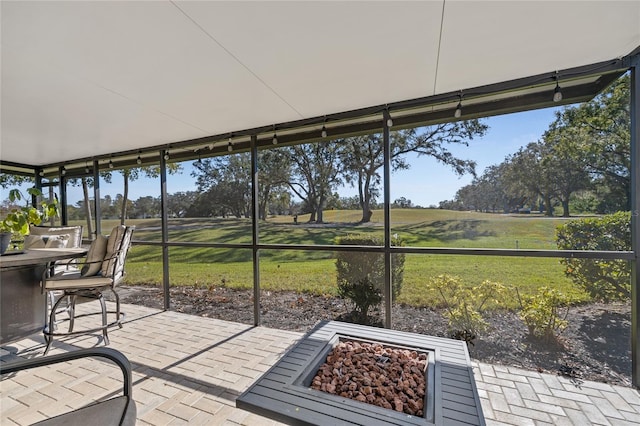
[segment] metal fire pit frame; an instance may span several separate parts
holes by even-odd
[[[333,321],[321,321],[290,349],[283,357],[236,400],[236,407],[285,423],[295,425],[418,425],[485,425],[482,409],[476,387],[466,343],[462,341]],[[320,361],[340,338],[364,339],[392,346],[403,346],[426,352],[436,361],[429,364],[428,369],[432,369],[435,382],[433,386],[427,385],[434,393],[432,414],[425,418],[408,415],[346,398],[311,389],[303,384],[304,378],[308,376],[312,369],[317,369]]]

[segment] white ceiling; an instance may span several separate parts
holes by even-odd
[[[253,2],[237,1],[57,2],[1,1],[1,161],[42,165],[259,127],[470,88],[623,57],[640,45],[640,1],[341,1]]]

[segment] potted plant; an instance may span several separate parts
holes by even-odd
[[[13,235],[23,238],[29,233],[29,224],[38,225],[52,217],[58,217],[58,203],[56,199],[51,202],[41,201],[38,208],[30,204],[30,199],[26,198],[19,189],[11,189],[9,192],[9,202],[14,203],[25,200],[25,207],[13,207],[0,222],[0,254],[4,254],[10,243]],[[39,198],[43,193],[35,187],[27,189],[28,194]]]

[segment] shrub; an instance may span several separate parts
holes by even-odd
[[[626,251],[631,250],[631,229],[630,224],[631,216],[629,212],[620,212],[598,218],[590,218],[570,221],[557,227],[556,236],[558,248],[562,250],[585,250]],[[565,272],[575,283],[586,291],[593,299],[606,301],[617,300],[624,300],[630,297],[630,263],[624,260],[567,258],[560,261],[566,265]]]
[[[521,309],[520,316],[527,326],[531,336],[542,338],[546,340],[554,339],[556,331],[562,330],[566,327],[568,323],[566,319],[569,309],[568,299],[559,291],[545,287],[541,287],[536,295],[529,296],[520,301]],[[560,312],[564,306],[565,310],[564,314],[561,318]]]
[[[338,252],[336,261],[338,294],[342,297],[349,298],[355,306],[355,311],[361,319],[367,320],[369,309],[380,304],[383,298],[384,290],[384,257],[383,253],[358,252]],[[391,258],[392,280],[392,299],[396,298],[401,292],[403,278],[405,254],[392,254]],[[340,245],[350,245],[379,246],[383,245],[383,241],[373,236],[365,235],[348,235],[337,238],[336,243]],[[392,245],[399,246],[404,245],[399,237],[393,237]]]
[[[357,281],[351,282],[345,282],[339,284],[338,291],[341,297],[350,299],[354,303],[356,316],[361,322],[367,322],[369,308],[377,306],[382,302],[383,297],[382,292],[379,287],[374,284],[367,276]]]
[[[504,293],[505,288],[502,284],[485,280],[479,285],[472,288],[464,287],[459,277],[446,274],[431,278],[427,284],[427,288],[438,293],[443,300],[449,325],[450,336],[457,339],[462,340],[472,344],[476,336],[487,329],[488,325],[482,315],[484,307],[487,301],[492,300],[499,305],[499,296]]]

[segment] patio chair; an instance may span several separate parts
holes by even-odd
[[[132,396],[132,374],[130,362],[122,353],[110,348],[89,348],[48,356],[17,361],[0,363],[0,375],[15,374],[24,370],[77,360],[82,358],[95,357],[105,358],[115,363],[123,373],[123,395],[96,402],[73,411],[35,423],[41,426],[69,426],[93,424],[98,425],[135,425],[137,412],[136,404]]]
[[[125,262],[135,227],[119,225],[114,227],[108,238],[100,235],[93,241],[81,269],[70,272],[66,270],[52,274],[52,267],[46,267],[42,281],[43,290],[48,294],[54,292],[61,294],[52,306],[43,332],[46,343],[44,355],[48,353],[54,336],[65,336],[90,333],[102,331],[104,343],[108,346],[109,342],[107,328],[117,325],[121,328],[124,315],[120,310],[120,303],[119,296],[115,289],[125,276]],[[102,311],[75,315],[76,302],[79,297],[99,301]],[[69,328],[67,332],[56,331],[56,315],[59,311],[59,304],[68,297],[68,314]],[[77,331],[73,330],[76,319],[99,314],[103,317],[101,326]],[[107,311],[104,295],[105,290],[111,291],[115,297],[116,311]],[[115,320],[109,323],[107,319],[107,314],[115,314]]]

